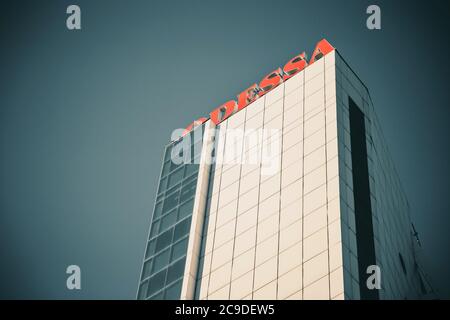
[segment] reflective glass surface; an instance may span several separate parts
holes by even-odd
[[[180,299],[182,280],[184,271],[190,227],[199,167],[198,160],[202,145],[202,134],[198,134],[197,129],[203,131],[203,126],[195,129],[181,140],[166,146],[155,204],[145,256],[138,295],[138,299]],[[174,163],[171,153],[179,149],[178,143],[186,142],[185,138],[189,144],[187,156],[182,155],[184,160],[182,163]]]

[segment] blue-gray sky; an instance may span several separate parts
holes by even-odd
[[[186,125],[234,96],[298,53],[305,51],[310,54],[318,40],[325,37],[337,48],[369,88],[379,118],[411,206],[411,215],[421,238],[427,261],[428,272],[443,297],[450,297],[449,226],[449,92],[450,67],[448,62],[450,7],[446,1],[272,1],[112,1],[10,1],[1,2],[0,15],[0,298],[70,299],[74,298],[131,299],[135,297],[163,148],[168,141],[172,130]],[[80,265],[82,272],[82,291],[67,291],[65,268],[71,264]],[[79,4],[82,14],[82,31],[69,31],[66,27],[66,9],[69,4]],[[381,8],[382,30],[371,31],[366,28],[366,7],[377,3]]]

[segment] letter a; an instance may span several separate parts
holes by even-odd
[[[381,10],[379,6],[375,5],[371,5],[367,8],[366,12],[367,14],[371,14],[367,19],[366,25],[369,30],[380,29],[381,29]]]
[[[71,290],[75,289],[80,290],[81,288],[81,271],[79,266],[75,265],[71,265],[67,267],[66,272],[66,273],[71,275],[67,278],[66,285],[69,290]]]
[[[80,30],[81,28],[81,10],[79,6],[77,5],[69,5],[67,8],[66,13],[68,14],[72,14],[67,18],[66,23],[66,25],[69,30],[75,30],[73,29]]]
[[[368,278],[366,282],[367,288],[370,290],[377,289],[381,289],[381,271],[379,266],[375,265],[369,265],[366,271],[367,274],[371,274]]]

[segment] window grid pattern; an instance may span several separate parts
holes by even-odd
[[[204,126],[199,126],[188,135],[177,142],[169,144],[165,149],[164,158],[149,234],[142,271],[138,295],[138,299],[150,299],[154,300],[165,299],[179,299],[180,297],[191,224],[191,219],[196,189],[199,166],[199,159],[201,151]],[[179,152],[185,158],[180,165],[171,160],[171,154],[183,149],[176,145],[187,141],[184,139],[189,139],[190,148],[184,156],[183,151]]]

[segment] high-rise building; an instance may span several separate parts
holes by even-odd
[[[412,230],[407,199],[389,153],[367,88],[340,55],[325,39],[317,45],[309,64],[301,54],[272,73],[260,85],[249,88],[244,97],[228,103],[188,128],[182,137],[166,146],[138,293],[138,299],[392,299],[419,298],[427,289],[416,255],[418,245]]]

